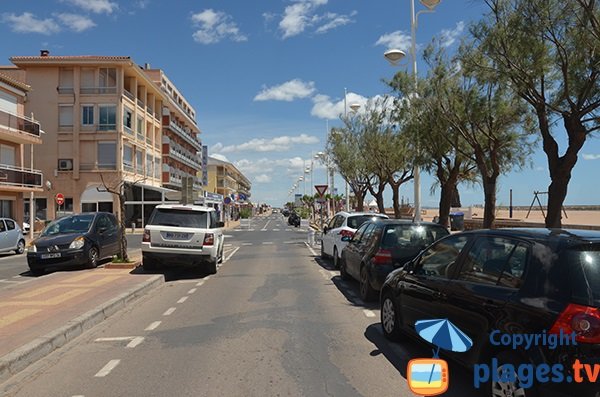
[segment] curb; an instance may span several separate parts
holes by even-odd
[[[125,307],[125,306],[138,298],[150,290],[157,287],[163,283],[163,276],[157,275],[151,278],[140,285],[136,286],[103,304],[70,321],[64,326],[46,335],[37,338],[31,342],[15,350],[0,358],[0,383],[4,382],[24,369],[75,338]]]

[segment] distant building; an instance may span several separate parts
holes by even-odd
[[[19,225],[22,225],[25,213],[29,214],[29,207],[23,206],[32,192],[38,193],[42,192],[42,172],[33,168],[30,161],[25,161],[24,152],[31,152],[35,146],[42,144],[40,123],[25,114],[25,105],[30,94],[31,86],[0,72],[0,217],[7,217],[15,219]],[[0,230],[6,227],[10,228],[15,226],[0,224]],[[35,149],[39,152],[40,148]]]
[[[225,205],[224,208],[225,214],[233,219],[239,212],[239,206],[250,202],[251,192],[251,183],[246,176],[231,163],[208,156],[208,184],[206,188],[208,192],[216,193],[223,196]]]

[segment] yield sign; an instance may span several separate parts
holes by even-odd
[[[328,188],[328,185],[315,185],[315,188],[320,197],[323,197]]]

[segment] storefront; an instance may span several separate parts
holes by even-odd
[[[223,200],[223,196],[220,194],[208,192],[204,191],[204,197],[200,197],[199,199],[195,201],[195,204],[203,205],[209,207],[216,209],[219,215],[219,219],[224,222]]]
[[[125,184],[125,225],[128,227],[144,227],[154,208],[158,205],[167,202],[179,202],[181,196],[181,192],[174,190],[161,187],[139,184]]]

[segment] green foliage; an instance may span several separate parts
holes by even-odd
[[[251,208],[247,208],[243,207],[245,208],[241,208],[239,214],[240,212],[240,218],[243,219],[248,219],[252,217],[252,210]]]

